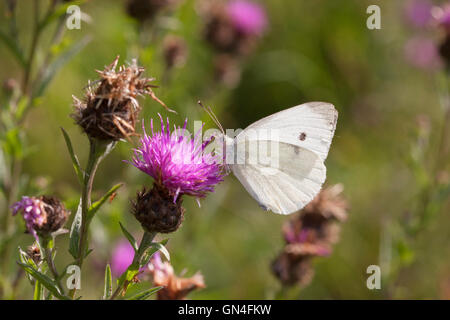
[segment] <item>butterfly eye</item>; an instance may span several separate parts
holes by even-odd
[[[304,141],[305,140],[307,135],[305,134],[307,133],[303,132],[299,135],[299,140],[302,141]]]

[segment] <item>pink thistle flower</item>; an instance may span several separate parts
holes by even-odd
[[[236,28],[244,34],[261,35],[264,31],[267,26],[267,17],[264,8],[260,5],[254,2],[242,0],[235,0],[227,3],[227,12],[230,17],[232,22]]]
[[[161,124],[161,132],[154,131],[152,118],[151,123],[151,135],[148,136],[143,125],[144,134],[140,141],[141,146],[134,150],[134,156],[131,164],[143,172],[154,178],[156,184],[165,188],[173,195],[174,204],[179,195],[185,194],[199,198],[206,196],[207,193],[214,191],[214,187],[223,180],[222,168],[218,162],[218,158],[210,153],[205,153],[204,150],[210,141],[201,143],[200,130],[192,140],[186,136],[186,132],[187,118],[183,127],[174,128],[173,134],[170,132],[169,121],[165,124],[160,114]]]
[[[21,213],[25,221],[27,231],[31,234],[38,240],[38,235],[47,236],[54,232],[58,231],[64,224],[67,220],[70,212],[66,210],[63,204],[56,198],[51,196],[31,197],[23,196],[21,200],[13,204],[11,208],[14,215]]]
[[[417,27],[424,27],[428,25],[432,20],[432,10],[433,6],[431,2],[427,0],[414,0],[408,2],[405,11],[406,16],[411,24]]]
[[[447,4],[441,7],[435,7],[433,13],[436,20],[438,24],[439,25],[444,28],[447,32],[450,30],[450,4]]]
[[[418,36],[409,40],[406,44],[404,50],[405,57],[408,62],[412,65],[418,68],[426,70],[433,71],[440,68],[442,64],[439,54],[439,50],[434,41],[426,37]]]
[[[116,244],[113,250],[111,261],[111,270],[112,274],[116,276],[120,276],[129,266],[132,262],[134,257],[134,250],[130,243],[126,240],[122,240]]]
[[[38,238],[35,228],[38,226],[42,226],[46,221],[46,216],[43,209],[43,202],[36,198],[31,197],[23,196],[21,200],[12,205],[13,216],[20,212],[24,218],[27,229],[37,240]]]

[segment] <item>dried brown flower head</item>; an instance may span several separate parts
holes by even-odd
[[[163,42],[163,53],[166,65],[169,69],[175,67],[180,67],[184,65],[186,61],[187,53],[187,47],[185,42],[183,38],[175,36],[167,36]]]
[[[46,222],[40,226],[36,226],[36,232],[39,234],[50,234],[57,231],[63,227],[67,220],[71,212],[66,209],[61,201],[55,197],[51,196],[42,196],[39,198],[43,204],[44,202],[44,211],[46,215]]]
[[[168,191],[165,187],[155,182],[152,189],[148,191],[144,188],[142,191],[138,192],[136,200],[132,204],[132,212],[136,218],[141,224],[144,229],[149,232],[166,233],[170,233],[176,231],[180,226],[184,218],[184,214],[185,210],[182,206],[182,197],[178,197],[174,202],[174,195]]]
[[[290,286],[294,285],[307,286],[311,282],[314,275],[314,270],[311,265],[310,257],[302,255],[298,255],[290,253],[283,251],[272,263],[271,267],[274,274],[280,281],[283,285]]]
[[[315,213],[322,216],[327,219],[335,219],[339,221],[344,221],[347,217],[347,212],[348,206],[347,202],[341,195],[343,191],[343,184],[337,184],[330,187],[324,189],[301,211],[305,214]]]
[[[164,9],[169,8],[175,4],[176,4],[178,0],[129,0],[126,7],[127,13],[132,17],[136,19],[141,22],[147,21],[153,19],[155,15]]]
[[[206,23],[204,33],[205,40],[217,51],[222,53],[237,54],[245,54],[251,51],[254,42],[252,37],[248,37],[235,28],[231,19],[227,12],[226,7],[220,2],[218,3],[211,3],[205,12]]]
[[[178,300],[185,299],[189,293],[197,289],[205,288],[203,276],[198,272],[191,277],[180,277],[175,275],[173,267],[167,262],[162,262],[159,254],[158,253],[153,256],[150,264],[149,265],[149,269],[153,277],[154,286],[160,286],[164,287],[157,292],[157,296],[158,300]]]
[[[42,261],[42,257],[40,249],[35,243],[27,248],[26,255],[27,253],[28,257],[32,259],[35,263],[37,266]]]
[[[305,285],[303,278],[307,275],[312,275],[312,270],[309,270],[309,259],[316,257],[329,255],[332,250],[332,245],[339,240],[340,227],[339,222],[346,219],[348,206],[346,201],[342,197],[343,186],[339,184],[322,190],[309,204],[283,226],[283,233],[286,244],[282,252],[275,260],[272,265],[272,270],[277,278],[285,285],[291,285],[298,283]]]
[[[152,90],[155,86],[150,83],[154,78],[141,78],[145,68],[137,67],[135,59],[130,66],[121,66],[116,72],[119,56],[111,64],[101,71],[97,71],[101,78],[97,81],[89,84],[83,101],[73,97],[74,101],[75,111],[72,115],[77,124],[81,126],[86,134],[91,138],[102,140],[117,140],[130,137],[135,134],[135,124],[141,108],[137,100],[138,96],[148,95],[163,106],[170,111],[164,103],[158,99]]]

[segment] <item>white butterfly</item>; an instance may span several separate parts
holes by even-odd
[[[254,123],[245,129],[234,138],[225,136],[227,163],[231,170],[254,199],[265,209],[281,214],[289,214],[300,210],[318,194],[326,178],[326,168],[324,164],[334,135],[338,114],[336,110],[332,104],[321,102],[310,102],[287,109],[264,118]],[[262,148],[267,148],[270,143],[271,156],[276,155],[276,164],[264,162],[256,155]],[[276,132],[275,136],[266,132]],[[234,159],[233,163],[229,163],[228,159]]]

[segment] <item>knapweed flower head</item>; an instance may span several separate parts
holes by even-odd
[[[193,139],[188,136],[186,130],[187,118],[182,129],[180,126],[171,132],[168,117],[166,125],[160,115],[161,131],[155,131],[153,125],[153,118],[150,124],[151,130],[151,134],[147,135],[144,128],[144,134],[140,141],[141,145],[134,152],[132,163],[135,167],[152,177],[155,181],[155,183],[167,189],[173,196],[174,203],[179,195],[188,195],[200,198],[204,197],[209,192],[214,191],[214,187],[223,180],[223,174],[221,165],[219,163],[219,158],[211,153],[205,152],[205,148],[210,141],[202,142],[199,131]]]
[[[348,205],[341,195],[343,188],[342,184],[338,184],[324,189],[303,209],[283,226],[283,235],[286,243],[282,251],[272,264],[272,270],[276,277],[285,285],[292,285],[296,283],[302,285],[306,285],[312,278],[313,270],[311,270],[309,260],[315,257],[321,257],[331,255],[332,247],[339,239],[340,225],[337,223],[346,220]]]
[[[203,276],[198,272],[191,277],[185,278],[176,276],[173,268],[168,261],[163,262],[158,251],[153,256],[149,264],[148,268],[153,278],[153,282],[155,286],[160,286],[164,287],[157,292],[157,296],[158,300],[178,300],[183,299],[191,292],[197,289],[200,289],[205,287]]]
[[[441,6],[436,6],[432,8],[431,12],[433,19],[437,22],[438,26],[442,27],[448,34],[450,30],[450,3],[447,3]]]
[[[322,190],[299,214],[289,221],[283,227],[283,232],[288,251],[321,256],[325,256],[331,253],[331,245],[337,242],[339,238],[339,226],[337,222],[345,220],[347,216],[347,203],[340,195],[343,189],[342,185],[339,184]]]
[[[244,55],[251,52],[257,39],[262,36],[267,26],[267,18],[264,8],[260,5],[251,1],[237,0],[231,1],[216,1],[205,4],[204,17],[206,21],[205,30],[205,39],[217,52],[238,55]]]
[[[161,131],[155,131],[151,120],[151,134],[147,135],[144,127],[144,133],[139,148],[135,149],[131,164],[154,179],[153,188],[149,190],[145,188],[137,194],[137,198],[133,203],[133,213],[146,231],[151,232],[169,233],[177,230],[184,218],[184,209],[182,205],[182,195],[189,195],[198,198],[204,197],[210,192],[214,191],[215,186],[223,180],[222,168],[218,161],[218,157],[206,152],[205,148],[209,141],[202,143],[199,131],[193,139],[187,136],[186,128],[187,120],[182,128],[178,127],[171,133],[168,118],[166,124],[160,115]]]
[[[236,29],[245,34],[257,35],[261,35],[265,30],[267,26],[267,19],[265,9],[259,4],[255,2],[243,0],[235,0],[227,3],[227,12],[230,17],[232,22]]]
[[[135,134],[135,124],[141,108],[137,99],[140,96],[148,95],[167,109],[167,106],[160,100],[156,96],[152,90],[155,86],[151,84],[154,78],[142,78],[144,68],[138,67],[135,60],[128,66],[121,66],[116,72],[119,56],[112,63],[103,70],[98,72],[100,76],[99,80],[89,84],[83,101],[73,97],[74,101],[75,111],[72,115],[76,122],[90,138],[102,140],[119,140]]]
[[[126,9],[128,14],[132,17],[136,19],[141,22],[152,20],[158,13],[165,9],[169,8],[178,2],[180,0],[128,0]]]
[[[34,244],[28,247],[26,251],[26,255],[35,262],[36,265],[39,265],[42,260],[42,255],[39,247],[35,242]]]
[[[38,239],[38,235],[47,236],[54,232],[58,231],[64,224],[66,222],[70,212],[66,210],[63,204],[56,198],[51,196],[31,197],[24,196],[21,200],[13,204],[12,207],[13,215],[21,213],[25,221],[26,227],[28,232]]]
[[[311,264],[311,260],[309,256],[303,255],[299,255],[284,251],[282,251],[272,263],[271,268],[273,273],[277,278],[283,285],[288,286],[298,285],[304,287],[308,285],[312,280],[314,276],[314,270]]]

